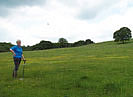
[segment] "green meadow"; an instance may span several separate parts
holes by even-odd
[[[133,97],[133,41],[125,44],[118,44],[114,42],[107,42],[94,44],[80,47],[72,48],[55,49],[49,50],[37,51],[33,51],[23,52],[27,60],[25,71],[25,76],[24,80],[19,80],[22,76],[22,67],[23,61],[19,69],[17,80],[12,78],[12,72],[14,67],[11,53],[0,53],[0,97]]]

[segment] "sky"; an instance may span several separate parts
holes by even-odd
[[[129,27],[133,32],[133,0],[20,0],[0,0],[0,42],[10,42],[14,44],[18,39],[22,40],[22,45],[33,45],[40,42],[41,40],[45,40],[54,42],[58,42],[59,37],[60,38],[65,38],[70,42],[75,42],[79,40],[80,40],[90,39],[96,42],[108,41],[113,40],[113,34],[114,32],[122,27]]]

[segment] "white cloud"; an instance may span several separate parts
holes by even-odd
[[[91,0],[50,0],[45,3],[45,5],[35,6],[22,6],[15,8],[9,10],[11,14],[4,18],[2,16],[0,19],[0,41],[10,41],[14,43],[17,39],[21,39],[25,45],[32,45],[39,42],[41,40],[47,40],[55,42],[57,42],[58,38],[62,37],[66,38],[70,41],[68,42],[73,42],[84,39],[88,39],[89,38],[97,42],[109,40],[112,40],[113,35],[112,37],[113,32],[121,27],[126,26],[132,29],[133,31],[132,17],[133,7],[130,5],[129,7],[129,1],[130,3],[133,1],[129,0],[113,0],[111,1],[103,0]],[[84,19],[79,18],[79,14],[81,14],[82,15]],[[92,17],[86,16],[86,17],[83,15],[89,15]],[[81,12],[84,11],[83,13]]]

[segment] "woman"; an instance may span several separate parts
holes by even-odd
[[[17,72],[19,68],[20,62],[21,64],[21,60],[22,58],[24,62],[25,60],[25,59],[23,55],[23,51],[21,47],[21,40],[18,40],[16,41],[17,45],[12,47],[11,49],[10,47],[10,50],[13,54],[13,56],[15,67],[13,71],[13,78],[16,78],[17,76]]]

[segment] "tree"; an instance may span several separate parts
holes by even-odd
[[[84,40],[80,40],[80,41],[74,43],[73,46],[76,47],[80,46],[85,45],[85,41]]]
[[[116,31],[116,33],[115,31],[113,37],[115,40],[115,42],[119,42],[120,40],[124,45],[125,41],[129,41],[132,37],[131,30],[130,29],[126,27],[122,27],[121,29]]]
[[[67,39],[63,38],[60,38],[58,42],[60,47],[60,48],[67,47],[68,47],[68,43]]]
[[[41,41],[40,43],[33,46],[32,45],[32,50],[39,50],[52,49],[53,47],[53,43],[49,41],[43,41],[45,40]]]
[[[67,39],[64,38],[60,38],[58,42],[59,43],[68,43]]]
[[[89,39],[88,38],[85,42],[85,45],[91,44],[95,43]]]

